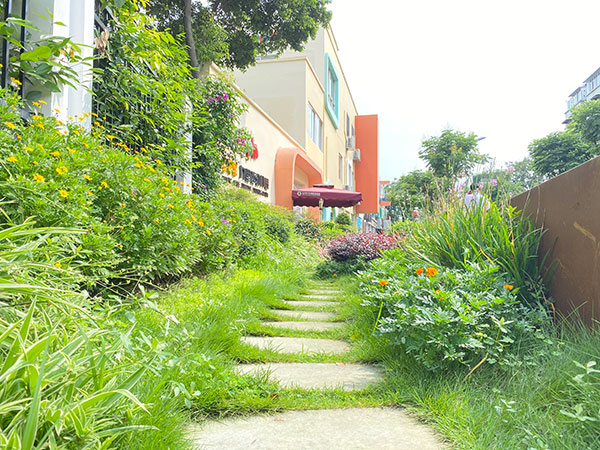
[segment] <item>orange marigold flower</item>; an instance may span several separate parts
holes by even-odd
[[[436,289],[436,293],[441,293],[442,292],[441,289]]]
[[[425,272],[424,271],[422,268],[421,268],[416,269],[415,273],[419,275]]]
[[[333,277],[337,277],[337,273],[335,273],[334,272]]]
[[[428,277],[432,277],[436,275],[437,275],[438,271],[436,268],[432,267],[428,267],[426,270],[426,274]]]
[[[510,291],[511,290],[515,287],[514,286],[509,284],[505,284],[507,285],[502,286],[506,289]]]
[[[382,286],[386,286],[389,282],[390,281],[384,280],[380,280],[379,283]]]

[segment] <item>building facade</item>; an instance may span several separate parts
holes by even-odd
[[[364,200],[348,212],[355,216],[360,213],[377,213],[379,208],[378,165],[378,121],[376,115],[359,116],[339,60],[337,43],[331,29],[320,29],[315,39],[308,42],[303,52],[288,51],[278,57],[268,56],[260,58],[255,66],[244,72],[236,71],[235,76],[238,85],[249,99],[284,130],[295,142],[294,152],[289,149],[265,147],[265,157],[273,161],[274,172],[272,177],[276,180],[274,204],[292,208],[291,191],[321,183],[331,184],[338,188],[361,192]],[[252,108],[247,115],[244,125],[255,135],[258,147],[264,146],[258,136],[262,131],[251,122]],[[326,220],[333,218],[336,213],[335,209],[323,208],[322,218]],[[285,156],[293,152],[294,156]]]
[[[599,68],[587,78],[580,87],[576,89],[571,93],[567,102],[568,109],[565,114],[565,121],[562,123],[569,123],[571,116],[571,109],[576,106],[586,101],[600,99],[600,68]]]

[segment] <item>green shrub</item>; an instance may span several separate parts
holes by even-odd
[[[349,214],[345,212],[341,212],[336,216],[335,221],[336,224],[344,226],[348,226],[348,227],[352,225],[352,221]]]
[[[509,365],[515,362],[515,350],[535,338],[544,339],[546,334],[535,331],[549,324],[548,317],[543,309],[526,307],[517,300],[517,290],[500,274],[498,266],[473,264],[461,269],[439,269],[414,264],[406,265],[396,254],[402,250],[390,250],[383,257],[373,262],[371,268],[361,275],[363,293],[377,317],[376,331],[387,337],[392,345],[398,345],[409,355],[429,370],[447,370],[460,365],[472,369],[481,363]]]
[[[319,240],[320,236],[320,229],[315,221],[305,216],[302,216],[296,220],[294,227],[297,233],[303,236],[310,241],[315,241]]]
[[[152,280],[181,275],[194,267],[204,270],[221,266],[232,254],[229,236],[212,207],[182,193],[182,186],[176,184],[162,161],[148,157],[144,152],[126,153],[127,145],[114,141],[110,146],[100,144],[106,137],[97,128],[92,135],[75,123],[61,124],[53,118],[34,117],[30,126],[22,124],[11,107],[17,104],[15,99],[7,96],[7,104],[0,106],[0,181],[5,209],[18,222],[34,215],[39,226],[73,226],[85,229],[86,233],[66,238],[64,245],[92,285],[102,285],[113,278]]]
[[[335,275],[336,276],[350,274],[354,274],[365,269],[368,265],[367,261],[361,257],[353,258],[342,261],[330,260],[329,259],[322,262],[316,267],[315,277],[319,279],[330,279]]]
[[[281,243],[286,243],[289,239],[291,231],[291,224],[289,220],[287,220],[281,216],[274,216],[267,216],[265,220],[266,233],[270,236],[276,239]]]

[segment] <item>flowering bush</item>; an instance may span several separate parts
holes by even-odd
[[[396,237],[383,234],[369,233],[351,233],[339,237],[331,241],[326,248],[326,254],[332,259],[336,261],[344,261],[350,259],[361,257],[368,261],[375,259],[381,256],[381,251],[391,249],[399,246]]]
[[[376,333],[388,338],[390,343],[399,347],[429,370],[448,369],[462,365],[472,369],[483,363],[507,365],[516,362],[511,352],[525,340],[535,337],[544,338],[544,334],[535,331],[549,322],[546,313],[540,308],[530,308],[517,301],[517,290],[502,277],[497,266],[472,264],[466,269],[438,269],[432,266],[408,264],[393,251],[373,263],[367,271],[361,274],[361,288],[366,299],[363,304],[371,307],[376,317]]]

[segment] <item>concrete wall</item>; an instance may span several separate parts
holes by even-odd
[[[557,260],[558,268],[550,284],[550,294],[555,300],[557,309],[566,316],[576,309],[588,325],[600,319],[600,207],[600,156],[550,180],[511,200],[512,205],[522,210],[539,225],[548,229],[541,242],[540,256],[550,252],[549,261]]]
[[[259,61],[256,66],[244,72],[235,71],[236,83],[241,89],[276,121],[297,141],[304,147],[306,143],[307,136],[306,132],[307,128],[306,80],[306,62],[301,59],[289,61],[279,60]]]

